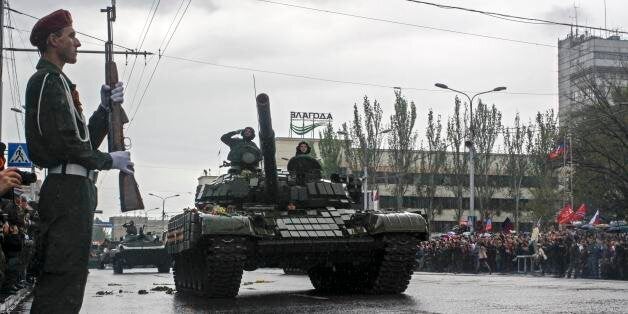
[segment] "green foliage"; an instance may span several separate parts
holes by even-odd
[[[558,179],[552,161],[548,160],[548,156],[555,146],[559,138],[558,122],[557,117],[552,109],[543,113],[538,112],[533,126],[535,131],[532,138],[533,144],[531,148],[529,174],[537,178],[538,185],[530,189],[533,199],[528,202],[527,206],[535,220],[540,218],[543,221],[553,221],[557,209],[560,207],[557,186]]]
[[[390,135],[388,138],[390,162],[393,171],[396,175],[396,183],[393,190],[393,194],[396,198],[396,209],[402,208],[403,197],[407,190],[413,174],[415,171],[415,166],[418,156],[415,150],[416,142],[418,136],[414,130],[414,128],[417,116],[415,102],[408,103],[406,99],[401,95],[401,91],[395,91],[395,105],[394,103],[395,113],[390,117],[391,129]]]
[[[519,113],[517,113],[512,127],[503,129],[503,138],[505,154],[505,173],[510,177],[509,193],[515,202],[514,214],[515,226],[515,230],[519,231],[520,203],[522,188],[522,182],[528,171],[530,158],[529,155],[532,152],[533,140],[532,126],[521,125]]]
[[[426,130],[426,141],[427,145],[426,150],[422,150],[420,168],[421,166],[421,172],[420,176],[426,178],[427,183],[422,185],[421,180],[416,184],[417,193],[429,199],[427,211],[429,221],[433,219],[437,210],[442,209],[434,207],[434,202],[438,185],[435,179],[445,168],[446,158],[446,138],[442,131],[443,128],[440,114],[435,119],[432,107],[428,112],[428,116]]]
[[[319,133],[320,140],[318,146],[319,146],[321,161],[324,176],[329,177],[333,173],[338,173],[340,168],[342,144],[342,140],[339,140],[331,124],[328,124],[324,131]]]
[[[352,123],[348,125],[345,122],[342,126],[342,131],[345,135],[344,148],[344,157],[351,169],[355,172],[360,172],[365,166],[368,171],[368,182],[373,183],[375,182],[376,171],[380,164],[383,151],[381,150],[383,139],[383,130],[382,120],[383,112],[380,105],[376,100],[372,102],[364,95],[361,114],[357,104],[354,104],[354,115]]]
[[[610,217],[625,218],[628,214],[628,88],[614,85],[608,82],[604,85],[599,84],[596,80],[591,79],[581,88],[583,99],[582,109],[574,115],[570,125],[572,133],[573,161],[575,165],[575,194],[583,201],[594,207],[599,207],[604,211],[603,215]]]
[[[453,175],[451,184],[448,187],[458,200],[455,210],[455,217],[456,221],[460,221],[464,212],[463,203],[463,193],[467,187],[468,181],[466,178],[467,171],[468,155],[464,151],[464,146],[465,137],[468,131],[463,119],[466,113],[461,115],[461,104],[460,99],[456,96],[454,106],[454,114],[448,118],[447,127],[446,142],[451,150],[451,161],[445,163],[445,171]]]
[[[502,113],[493,105],[489,107],[480,100],[476,109],[473,113],[472,120],[472,137],[477,154],[474,161],[475,169],[475,173],[476,197],[479,201],[478,208],[480,211],[482,219],[490,215],[489,211],[493,209],[486,206],[490,201],[498,188],[489,177],[491,174],[501,174],[502,166],[497,163],[497,156],[495,153],[495,144],[498,137],[502,131]]]

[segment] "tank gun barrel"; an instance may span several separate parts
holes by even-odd
[[[258,114],[260,145],[263,157],[265,177],[265,193],[269,200],[274,200],[278,197],[277,165],[275,155],[276,150],[275,143],[275,134],[272,125],[272,119],[270,109],[270,104],[268,95],[261,93],[256,97],[256,101]]]

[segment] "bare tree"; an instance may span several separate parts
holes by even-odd
[[[585,80],[580,88],[582,99],[580,104],[581,108],[573,118],[570,127],[573,138],[571,146],[575,165],[575,185],[577,194],[587,200],[592,205],[607,209],[607,215],[622,218],[628,216],[628,88],[619,84],[614,80],[599,78],[590,78]],[[628,66],[624,75],[628,78]]]
[[[530,170],[536,182],[530,190],[533,197],[528,205],[535,219],[540,219],[543,221],[549,221],[553,219],[558,204],[557,179],[551,160],[548,160],[548,156],[555,146],[559,135],[558,121],[554,111],[550,109],[544,113],[538,112],[536,116],[534,126],[535,130],[533,138],[533,143],[530,158]]]
[[[437,178],[442,178],[443,169],[445,168],[446,154],[446,139],[442,131],[443,128],[440,114],[435,119],[433,110],[430,108],[428,114],[428,119],[426,129],[426,137],[427,149],[422,151],[421,176],[422,180],[417,184],[417,194],[425,196],[428,200],[428,206],[427,211],[429,220],[433,220],[436,213],[440,209],[440,206],[435,206],[434,202],[438,186],[442,185],[442,180],[437,180]]]
[[[390,118],[392,131],[388,139],[389,149],[390,153],[389,157],[391,161],[390,165],[396,177],[396,183],[393,189],[393,194],[396,199],[396,209],[403,207],[403,198],[412,179],[412,176],[415,171],[416,163],[419,155],[415,152],[416,141],[418,136],[414,130],[414,126],[417,118],[415,102],[410,102],[409,106],[407,100],[401,95],[401,91],[395,91],[395,113]]]
[[[473,122],[473,140],[477,152],[475,160],[477,196],[479,200],[479,208],[481,215],[480,219],[484,219],[490,210],[489,204],[498,187],[495,181],[491,177],[502,172],[502,165],[496,162],[495,145],[497,139],[501,132],[502,126],[501,120],[502,116],[501,112],[493,105],[489,107],[480,100],[472,118]]]
[[[324,177],[329,177],[331,174],[339,172],[340,168],[342,145],[342,141],[338,137],[331,124],[328,124],[324,131],[319,133],[320,140],[318,145],[320,154],[323,173]]]
[[[344,148],[344,153],[345,159],[354,172],[359,171],[366,167],[368,174],[368,182],[371,184],[376,184],[376,177],[383,153],[381,149],[384,137],[382,119],[383,112],[379,103],[375,100],[371,103],[367,96],[364,96],[362,107],[362,115],[359,110],[357,104],[354,104],[354,114],[353,121],[348,125],[344,122],[342,126],[342,131],[345,135]]]
[[[512,127],[503,129],[503,138],[505,153],[505,172],[509,179],[509,193],[515,203],[514,210],[515,230],[519,231],[520,204],[522,188],[522,184],[524,177],[528,174],[530,157],[529,156],[532,150],[533,141],[531,128],[525,125],[521,124],[519,112],[517,113]]]
[[[446,185],[457,199],[457,205],[455,209],[455,215],[456,221],[460,221],[464,213],[463,202],[464,192],[468,181],[467,170],[468,155],[464,151],[464,143],[467,132],[467,127],[463,120],[466,114],[461,114],[461,100],[456,96],[453,115],[448,118],[447,126],[446,142],[451,150],[450,161],[445,163],[448,176],[448,181]]]

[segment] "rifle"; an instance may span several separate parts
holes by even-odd
[[[130,122],[121,104],[116,104],[107,96],[109,102],[108,119],[108,150],[109,152],[126,150],[123,131],[123,125]],[[122,212],[140,209],[144,209],[143,201],[136,181],[134,175],[127,174],[121,171],[119,174],[119,187],[121,207]],[[105,69],[106,83],[112,90],[118,82],[118,76],[117,67],[113,59],[113,36],[112,25],[116,18],[115,4],[115,0],[112,0],[112,6],[100,10],[107,13],[108,39],[105,45]]]

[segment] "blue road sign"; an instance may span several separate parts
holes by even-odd
[[[28,168],[32,167],[32,163],[28,155],[28,151],[26,143],[8,143],[8,154],[7,161],[8,167]]]

